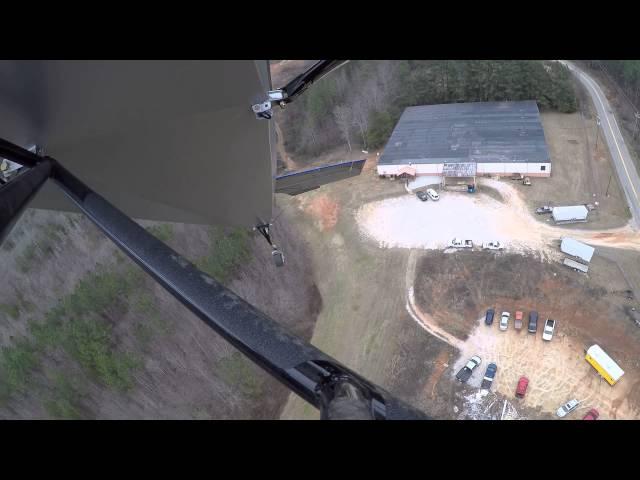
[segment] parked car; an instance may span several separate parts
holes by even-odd
[[[583,418],[583,420],[597,420],[599,417],[599,413],[595,408],[591,408]]]
[[[556,321],[552,319],[547,319],[543,330],[542,339],[546,341],[551,341],[551,340],[553,336],[556,324]]]
[[[559,408],[556,413],[558,417],[562,418],[576,409],[580,403],[577,399],[571,399],[566,403]]]
[[[481,358],[477,355],[472,357],[467,363],[456,375],[456,379],[465,384],[472,375],[473,371],[477,366],[481,364]]]
[[[497,370],[497,365],[494,363],[490,363],[487,367],[486,371],[481,384],[481,388],[489,390],[495,377]]]
[[[502,312],[501,319],[499,327],[500,330],[505,331],[508,329],[508,324],[510,316],[510,312]]]
[[[492,325],[494,319],[494,315],[495,313],[494,309],[488,309],[486,313],[485,320],[485,324],[488,325]]]
[[[531,186],[531,181],[529,177],[524,177],[522,184],[526,186]]]
[[[439,199],[439,195],[435,190],[430,188],[431,189],[427,189],[427,194],[431,200],[436,201],[440,200]]]
[[[504,247],[502,243],[498,241],[488,241],[490,242],[485,242],[481,245],[483,249],[498,250],[503,249]]]
[[[471,240],[463,240],[458,238],[454,238],[450,243],[449,247],[456,248],[473,248],[473,241]]]
[[[529,380],[526,376],[521,376],[518,382],[515,395],[518,398],[524,398],[525,395],[528,387]]]
[[[531,333],[537,333],[537,328],[538,314],[536,311],[532,311],[529,313],[528,332]]]
[[[422,201],[426,201],[430,198],[429,197],[425,191],[418,191],[417,193],[416,191],[416,196]]]
[[[517,330],[521,330],[523,321],[523,312],[521,311],[516,311],[515,313],[514,328]]]
[[[550,206],[543,206],[536,209],[536,214],[548,214],[552,213],[553,208]]]

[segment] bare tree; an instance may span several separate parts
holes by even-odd
[[[367,105],[368,103],[369,110],[373,109],[378,111],[382,109],[383,105],[383,96],[380,87],[378,83],[377,78],[370,78],[366,83],[363,88],[365,94],[365,98]]]
[[[348,107],[343,105],[339,105],[334,108],[333,115],[341,135],[348,144],[349,152],[351,152],[352,148],[350,138],[350,131],[353,124],[352,114]]]
[[[345,98],[349,92],[350,81],[347,74],[347,71],[344,67],[335,72],[331,74],[335,76],[335,82],[337,91],[340,98]]]
[[[354,122],[358,127],[360,131],[362,138],[363,144],[365,151],[367,148],[367,143],[366,139],[369,128],[369,115],[370,109],[365,95],[359,95],[355,100],[353,106],[353,118]]]
[[[382,96],[384,99],[388,98],[390,94],[393,90],[395,79],[396,64],[394,62],[387,60],[378,63],[377,69],[378,79],[380,83]]]

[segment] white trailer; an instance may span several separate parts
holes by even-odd
[[[586,206],[582,205],[578,205],[574,206],[561,206],[552,208],[552,216],[556,224],[563,224],[585,222],[587,221],[588,213],[589,212]]]
[[[560,247],[562,252],[572,257],[580,259],[586,263],[590,262],[594,253],[595,249],[588,245],[568,237],[563,237],[561,243]]]
[[[564,258],[563,264],[575,270],[581,271],[585,273],[587,273],[589,267],[585,265],[575,261],[568,258]]]

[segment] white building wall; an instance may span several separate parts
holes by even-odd
[[[378,165],[377,170],[379,175],[396,175],[400,168],[406,167],[410,166],[416,169],[417,175],[440,175],[442,172],[443,164],[404,164],[402,165]]]
[[[551,163],[477,163],[477,175],[509,175],[519,173],[532,176],[550,176],[551,172]],[[417,175],[442,175],[443,163],[437,164],[424,164],[382,165],[377,165],[377,171],[379,175],[396,175],[400,168],[410,166],[416,169]],[[543,171],[541,166],[545,166]]]

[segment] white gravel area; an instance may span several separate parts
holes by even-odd
[[[500,202],[482,193],[473,194],[444,191],[440,192],[440,200],[422,202],[414,194],[373,202],[365,205],[355,214],[361,233],[366,237],[376,241],[381,248],[403,248],[444,249],[454,237],[473,240],[474,244],[480,247],[482,243],[494,240],[502,241],[508,250],[543,250],[549,239],[544,237],[514,188],[502,182],[484,179],[483,183],[499,190],[505,201]]]

